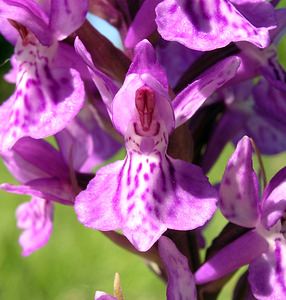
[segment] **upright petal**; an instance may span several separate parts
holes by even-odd
[[[117,300],[116,298],[110,295],[100,291],[96,291],[94,300]]]
[[[49,240],[53,227],[53,206],[50,202],[40,198],[33,197],[30,202],[25,203],[20,205],[17,209],[16,213],[17,221],[17,226],[23,231],[19,239],[19,242],[22,248],[22,255],[27,256],[37,250],[46,245]]]
[[[86,0],[76,1],[78,0],[64,0],[66,1],[51,0],[50,23],[50,29],[54,34],[59,41],[65,38],[81,26],[85,19],[88,9],[88,1]]]
[[[252,156],[253,148],[250,140],[246,135],[239,142],[235,151],[229,160],[220,185],[220,207],[222,212],[227,219],[234,223],[244,227],[255,227],[258,219],[259,196],[258,179],[253,169],[252,162]]]
[[[256,299],[261,300],[265,300],[274,299],[272,300],[284,299],[286,294],[286,244],[284,238],[277,238],[275,241],[274,251],[269,251],[263,254],[251,263],[249,269],[249,276],[248,278],[251,286],[252,292]]]
[[[192,117],[195,112],[196,112],[209,96],[222,86],[230,79],[234,76],[238,67],[240,63],[240,59],[234,56],[226,59],[221,62],[217,63],[214,67],[207,71],[198,79],[186,87],[183,91],[179,93],[173,101],[172,104],[174,110],[176,122],[176,128],[182,124]]]
[[[156,21],[160,35],[166,40],[177,41],[192,49],[197,50],[205,51],[223,47],[227,45],[231,42],[244,41],[250,42],[261,48],[268,46],[270,42],[269,34],[269,30],[275,28],[274,8],[270,4],[263,0],[243,1],[243,5],[238,5],[238,1],[221,0],[217,1],[209,0],[196,0],[192,1],[184,0],[164,0],[157,6],[156,11],[157,16]],[[265,25],[257,22],[258,18],[250,14],[250,10],[263,6],[263,9],[259,9],[259,16],[261,20],[267,19]]]
[[[167,291],[167,300],[196,300],[197,296],[195,283],[193,275],[190,271],[187,258],[180,253],[173,242],[169,238],[162,236],[159,240],[158,246],[159,252],[164,264],[167,271],[168,278]]]
[[[110,78],[95,67],[93,63],[90,55],[83,44],[78,37],[75,40],[75,48],[77,52],[81,57],[88,67],[90,71],[91,77],[99,91],[103,101],[105,104],[107,108],[109,114],[111,117],[111,111],[112,101],[114,97],[118,90],[118,88],[114,82]]]

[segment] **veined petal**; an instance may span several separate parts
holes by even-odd
[[[257,176],[253,170],[252,159],[253,148],[250,139],[245,135],[238,144],[235,151],[229,160],[220,185],[220,207],[222,212],[227,219],[234,223],[244,227],[255,227],[258,219],[259,193],[259,184]]]
[[[205,51],[223,47],[231,42],[244,41],[250,42],[261,48],[268,46],[270,42],[269,34],[269,30],[275,28],[274,9],[270,4],[263,0],[257,1],[247,1],[247,8],[238,6],[236,1],[221,0],[217,1],[207,0],[197,0],[193,1],[183,0],[179,1],[175,0],[163,0],[156,8],[156,21],[160,35],[166,40],[177,41],[192,49],[197,50]],[[265,7],[267,5],[268,9],[260,9],[260,19],[267,18],[267,22],[266,26],[261,27],[261,23],[256,26],[257,18],[250,20],[249,19],[251,9],[257,7],[257,5]],[[269,15],[271,20],[269,25]],[[246,17],[243,15],[247,12]]]
[[[262,206],[261,210],[262,212],[261,221],[264,226],[268,229],[275,225],[277,221],[285,215],[286,205],[286,168],[283,168],[273,177],[269,183],[264,191],[262,201]]]
[[[64,0],[66,1],[51,0],[50,23],[50,28],[59,41],[65,38],[81,26],[85,19],[88,9],[88,1],[86,0],[76,1],[78,0]]]
[[[17,209],[16,213],[17,221],[17,226],[23,231],[19,239],[19,242],[22,248],[22,255],[27,256],[44,246],[49,240],[53,227],[53,207],[52,203],[48,201],[41,198],[36,197],[32,197],[31,201],[20,205]]]
[[[203,284],[220,278],[227,274],[232,272],[244,265],[251,263],[254,259],[258,257],[264,252],[268,251],[268,244],[264,238],[253,230],[252,230],[242,236],[226,246],[201,266],[195,274],[195,279],[197,284]]]
[[[163,236],[159,239],[158,246],[159,252],[167,271],[168,276],[167,293],[167,300],[196,300],[197,296],[195,283],[193,275],[190,271],[187,258],[180,253],[173,242],[168,238]]]
[[[84,225],[100,230],[109,230],[122,229],[124,234],[139,251],[147,251],[159,238],[167,228],[182,230],[193,229],[203,225],[210,219],[216,208],[216,192],[210,185],[207,179],[199,168],[179,160],[173,160],[165,156],[167,141],[166,131],[160,125],[157,135],[151,137],[135,135],[136,126],[130,128],[125,137],[128,156],[124,161],[109,165],[99,170],[96,176],[89,184],[86,191],[81,192],[76,198],[75,207],[79,219]]]
[[[183,91],[179,93],[173,101],[172,104],[174,110],[176,123],[176,128],[182,124],[192,117],[193,115],[200,107],[209,96],[222,86],[230,79],[234,76],[237,70],[240,63],[240,59],[234,56],[234,57],[227,58],[221,62],[217,63],[216,65],[206,72],[197,80],[192,83],[186,87]]]
[[[92,168],[110,158],[121,148],[121,144],[114,139],[105,129],[100,119],[90,105],[86,105],[76,117],[69,123],[67,127],[56,135],[56,138],[62,153],[67,164],[72,164],[71,167],[76,170],[82,172],[91,172]]]
[[[61,68],[53,68],[52,61],[56,45],[49,48],[33,43],[23,46],[21,40],[16,51],[19,70],[17,80],[17,88],[13,95],[0,108],[0,118],[1,136],[0,134],[1,153],[12,147],[19,138],[26,136],[30,136],[34,138],[42,138],[56,133],[65,127],[70,120],[78,113],[84,101],[84,87],[79,74],[76,70],[63,67]]]
[[[273,251],[269,251],[263,254],[251,263],[249,269],[249,276],[248,278],[251,286],[252,292],[256,299],[261,300],[278,299],[284,299],[286,292],[286,244],[284,239],[277,238],[275,241],[275,246]]]
[[[49,21],[48,16],[44,11],[41,6],[37,1],[29,0],[0,0],[0,18],[10,19],[16,21],[22,25],[28,28],[37,38],[41,43],[46,46],[50,46],[54,41],[54,37],[48,26]]]
[[[155,16],[155,6],[163,0],[145,0],[136,15],[131,25],[130,26],[126,36],[125,41],[124,43],[127,48],[132,48],[139,42],[150,35],[156,30]]]

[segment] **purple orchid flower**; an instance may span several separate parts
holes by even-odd
[[[61,132],[57,134],[57,139],[60,150],[59,152],[47,142],[43,140],[38,140],[26,137],[19,140],[10,151],[6,151],[3,156],[4,162],[11,173],[21,184],[17,186],[6,183],[0,185],[0,189],[17,194],[26,194],[32,196],[32,200],[19,206],[16,213],[18,222],[18,227],[24,230],[20,237],[19,241],[23,250],[22,254],[26,256],[44,246],[48,241],[52,231],[53,202],[58,202],[65,205],[73,205],[75,196],[79,192],[79,188],[77,184],[75,171],[82,172],[91,172],[96,165],[113,156],[119,148],[120,144],[112,139],[98,124],[91,106],[86,105],[77,117]]]
[[[167,272],[168,279],[167,290],[167,300],[196,300],[197,298],[196,287],[194,277],[191,271],[190,271],[187,258],[181,254],[174,244],[168,237],[162,236],[159,240],[158,245],[159,253]]]
[[[65,38],[84,22],[87,11],[87,1],[58,1],[54,0],[37,2],[32,0],[27,1],[19,0],[14,1],[6,0],[0,0],[0,7],[1,31],[10,41],[15,42],[15,32],[7,29],[13,25],[19,32],[15,48],[14,61],[14,68],[16,68],[16,89],[14,93],[0,108],[0,151],[4,152],[12,147],[19,138],[26,136],[37,138],[42,138],[56,133],[63,129],[80,110],[84,102],[85,93],[83,84],[79,72],[79,60],[71,48],[60,41]]]
[[[260,201],[258,179],[252,167],[252,145],[249,137],[244,137],[238,144],[236,149],[229,161],[224,174],[220,187],[220,208],[225,217],[230,221],[244,227],[249,228],[248,232],[221,250],[202,265],[195,275],[196,282],[201,284],[221,277],[245,264],[249,264],[249,281],[251,286],[252,292],[256,299],[283,299],[286,291],[286,260],[285,255],[286,251],[285,228],[285,201],[286,169],[284,168],[275,175],[266,187]]]
[[[187,47],[195,50],[206,51],[227,46],[230,42],[247,41],[259,47],[263,48],[270,44],[269,30],[276,28],[274,8],[268,1],[264,0],[247,1],[243,0],[221,0],[217,1],[207,0],[197,0],[193,1],[183,0],[159,0],[155,1],[151,0],[146,0],[142,5],[130,28],[125,41],[126,47],[133,47],[138,42],[153,32],[157,28],[160,35],[166,40],[179,42]],[[143,19],[146,26],[142,26]]]
[[[198,167],[184,161],[173,159],[166,154],[168,143],[168,138],[171,132],[189,119],[212,92],[221,86],[234,75],[240,61],[235,57],[229,58],[215,66],[183,91],[171,102],[168,93],[168,87],[165,73],[157,62],[154,51],[149,42],[143,40],[136,48],[136,53],[123,85],[112,101],[110,90],[110,80],[106,82],[104,91],[107,106],[115,127],[124,137],[127,154],[125,160],[116,162],[100,169],[95,178],[91,180],[86,190],[80,193],[76,198],[75,209],[79,219],[85,226],[104,231],[122,229],[123,233],[138,250],[146,251],[153,245],[167,228],[182,230],[191,230],[203,225],[211,217],[215,210],[216,192]],[[76,47],[90,67],[97,71],[89,59],[82,44],[77,39]],[[94,82],[103,88],[104,84],[104,79],[94,72]]]

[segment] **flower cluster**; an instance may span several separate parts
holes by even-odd
[[[246,282],[245,295],[256,299],[284,299],[286,294],[286,215],[286,172],[284,168],[276,174],[263,191],[252,165],[252,152],[272,155],[286,150],[286,73],[279,61],[276,48],[286,27],[286,9],[276,7],[279,1],[255,0],[153,0],[135,1],[115,0],[111,1],[93,0],[0,0],[0,32],[14,47],[14,53],[10,59],[11,69],[4,78],[15,85],[14,93],[0,105],[0,155],[7,168],[20,184],[0,183],[0,189],[13,193],[32,196],[30,202],[20,204],[16,213],[18,227],[22,230],[19,241],[22,248],[22,255],[27,256],[47,244],[53,230],[53,210],[58,205],[67,205],[74,209],[79,221],[85,226],[102,232],[119,245],[156,263],[161,277],[167,281],[167,300],[187,300],[204,299],[207,292],[215,299],[232,272],[249,263],[248,279],[241,277]],[[203,240],[203,232],[218,208],[229,222],[224,231],[217,236],[203,263],[199,258],[199,242]],[[238,146],[229,161],[219,187],[210,185],[207,175],[229,140]],[[88,15],[99,15],[116,28],[123,45],[121,49],[117,48],[88,21]],[[100,291],[96,293],[95,299],[124,299],[118,286],[113,297]],[[123,148],[125,156],[121,161],[116,155]]]

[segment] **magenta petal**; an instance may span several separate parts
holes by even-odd
[[[255,227],[258,219],[259,192],[258,185],[258,179],[253,169],[252,162],[252,158],[253,148],[250,140],[246,135],[238,143],[235,151],[229,160],[220,185],[220,207],[222,212],[227,219],[234,223],[244,227]]]
[[[191,1],[185,0],[180,1],[174,0],[164,0],[156,7],[156,21],[160,35],[165,39],[171,41],[178,41],[190,49],[205,51],[223,47],[231,42],[244,41],[250,42],[261,48],[268,46],[270,42],[269,34],[269,30],[275,28],[274,17],[274,9],[270,4],[266,4],[264,0],[256,1],[247,1],[248,9],[240,9],[239,5],[233,5],[232,1],[224,0],[212,1],[214,0],[195,0]],[[249,11],[257,5],[268,5],[268,10],[260,9],[260,19],[267,18],[267,22],[266,26],[260,27],[256,26],[257,18],[252,17],[254,23],[249,22]],[[269,22],[269,15],[273,22]],[[242,14],[247,13],[246,17]]]
[[[37,197],[45,199],[49,201],[53,201],[58,202],[65,205],[73,205],[74,199],[74,191],[69,182],[61,181],[60,179],[52,178],[39,178],[41,179],[36,179],[28,182],[24,185],[14,185],[6,183],[0,185],[0,189],[12,193],[23,195],[28,195]]]
[[[111,109],[112,101],[114,97],[118,90],[118,88],[114,82],[106,75],[100,71],[95,67],[93,63],[90,55],[83,44],[78,37],[76,37],[75,42],[75,48],[77,52],[81,57],[85,63],[88,67],[89,68],[91,77],[100,93],[101,97],[107,108],[109,114],[111,117]]]
[[[53,177],[60,177],[63,179],[68,179],[69,173],[68,167],[64,162],[62,157],[60,153],[47,142],[43,140],[37,140],[30,138],[26,137],[19,140],[14,146],[11,151],[7,151],[3,157],[4,162],[6,166],[14,177],[19,181],[24,183],[38,178]]]
[[[17,209],[16,213],[17,221],[17,226],[23,231],[19,239],[19,242],[22,248],[22,255],[27,256],[45,245],[49,240],[53,227],[53,206],[50,202],[40,198],[33,197],[31,201],[20,205]]]
[[[264,226],[269,229],[271,227],[282,217],[285,215],[286,205],[286,168],[283,168],[273,177],[269,183],[264,191],[262,202],[262,214],[261,221]]]
[[[173,242],[169,238],[162,236],[159,240],[158,247],[160,255],[166,268],[168,277],[167,292],[167,300],[197,300],[196,288],[193,275],[190,271],[187,258],[180,253]]]
[[[4,36],[6,40],[10,42],[11,44],[15,45],[18,39],[19,35],[18,31],[14,28],[6,18],[2,18],[1,15],[1,10],[0,13],[0,34]]]
[[[174,110],[176,122],[176,128],[182,124],[192,117],[195,112],[196,112],[209,96],[210,96],[218,89],[234,76],[238,68],[241,60],[237,57],[233,56],[222,61],[218,63],[213,67],[202,75],[200,78],[189,85],[181,92],[176,97],[173,101],[172,104]]]
[[[251,286],[252,292],[256,299],[261,300],[267,300],[271,299],[276,300],[284,299],[286,294],[286,244],[283,236],[280,238],[275,239],[274,250],[269,252],[265,253],[250,264],[249,271],[249,276],[248,278]]]
[[[79,111],[83,104],[85,95],[83,83],[78,72],[73,69],[54,67],[51,61],[55,45],[49,48],[38,45],[31,44],[23,47],[19,45],[19,51],[15,53],[18,57],[19,71],[17,81],[17,87],[14,93],[0,108],[0,151],[3,152],[11,148],[19,138],[29,136],[37,139],[46,137],[56,133],[64,128],[67,124]]]
[[[144,1],[128,30],[125,40],[125,46],[128,48],[132,48],[139,42],[150,35],[156,30],[155,16],[155,6],[163,0],[147,0],[145,1]]]
[[[85,19],[88,9],[88,1],[86,0],[76,1],[78,0],[64,0],[66,1],[51,0],[50,23],[50,27],[53,33],[54,33],[58,40],[62,40],[72,33],[81,26]]]
[[[206,262],[201,266],[195,274],[195,279],[197,284],[203,284],[220,278],[227,274],[232,272],[244,265],[250,263],[268,249],[268,244],[266,240],[256,232],[252,230],[242,236],[230,244],[225,247]]]

